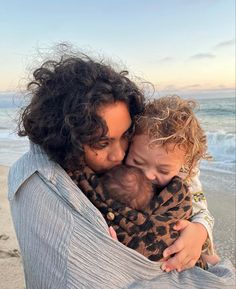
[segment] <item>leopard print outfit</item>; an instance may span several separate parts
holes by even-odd
[[[160,261],[163,257],[163,251],[173,243],[179,236],[179,232],[174,230],[173,227],[179,219],[188,219],[192,211],[192,204],[191,195],[187,187],[181,178],[176,176],[171,181],[161,192],[155,194],[153,198],[145,212],[138,211],[128,207],[124,204],[110,198],[108,193],[103,191],[98,177],[90,168],[85,167],[83,171],[76,170],[72,172],[67,172],[71,178],[75,183],[83,192],[88,198],[100,211],[106,220],[109,226],[112,226],[116,231],[118,240],[128,247],[137,251],[153,261]],[[206,263],[200,258],[196,265],[202,268],[207,269]]]

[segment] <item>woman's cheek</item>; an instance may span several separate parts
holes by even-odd
[[[128,139],[124,138],[126,139],[123,139],[121,144],[122,146],[122,150],[123,148],[124,153],[126,153],[128,149],[129,143]]]
[[[108,160],[108,152],[107,154],[106,150],[99,150],[98,152],[97,150],[96,157],[96,161],[99,162],[103,163],[106,162],[107,158]]]

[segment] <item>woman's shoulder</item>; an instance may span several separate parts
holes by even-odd
[[[41,150],[39,146],[31,144],[29,151],[24,154],[12,165],[9,171],[8,178],[8,196],[11,201],[12,197],[13,199],[16,192],[22,184],[38,171],[43,177],[49,180],[52,179],[55,174],[56,170],[58,170],[58,166],[54,162],[50,161],[46,154]]]
[[[95,223],[100,226],[102,225],[103,229],[107,226],[101,214],[75,184],[63,168],[58,164],[50,160],[46,154],[38,147],[34,146],[11,167],[8,177],[8,199],[12,202],[19,191],[21,196],[26,195],[32,196],[35,191],[40,192],[40,195],[45,194],[49,196],[53,196],[70,211],[78,212],[91,222],[94,222],[94,218],[96,215],[96,219]]]

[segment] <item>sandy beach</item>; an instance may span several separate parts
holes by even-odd
[[[235,266],[236,262],[235,256],[236,256],[235,248],[236,240],[236,184],[235,174],[221,173],[213,171],[205,170],[201,170],[201,175],[200,179],[202,183],[205,194],[207,198],[208,203],[208,207],[215,219],[214,231],[213,231],[215,247],[217,252],[221,257],[225,258],[229,258]]]
[[[216,249],[219,255],[224,258],[228,257],[235,265],[235,187],[236,187],[234,175],[202,170],[201,175],[201,179],[208,201],[209,208],[215,218],[215,223],[214,236]],[[24,289],[24,281],[23,272],[19,249],[10,215],[10,210],[7,198],[7,179],[8,167],[0,166],[0,279],[1,289]]]
[[[19,250],[19,248],[14,230],[13,224],[11,218],[9,204],[7,198],[7,176],[9,168],[4,166],[0,166],[0,279],[1,289],[24,289],[24,281],[22,265]]]

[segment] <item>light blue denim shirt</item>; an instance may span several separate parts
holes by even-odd
[[[27,289],[61,289],[84,288],[92,289],[135,288],[139,289],[152,288],[158,289],[173,288],[235,288],[235,272],[231,263],[227,261],[211,268],[208,272],[196,267],[181,273],[173,272],[169,273],[161,272],[160,263],[151,261],[135,251],[114,240],[109,236],[107,225],[102,215],[91,203],[73,182],[63,169],[57,164],[49,160],[46,154],[36,145],[31,144],[30,150],[11,167],[9,174],[9,189],[8,193],[13,220],[22,256]]]

